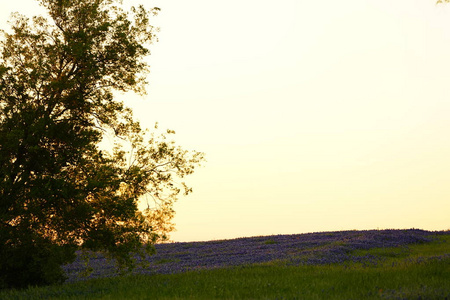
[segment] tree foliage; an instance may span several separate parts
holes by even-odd
[[[39,0],[40,4],[47,9],[48,16],[29,19],[19,14],[13,15],[10,32],[3,32],[3,38],[0,42],[0,257],[0,287],[19,287],[31,284],[48,284],[63,280],[61,265],[74,259],[76,249],[105,250],[123,266],[130,267],[134,264],[130,253],[151,253],[153,243],[164,238],[172,228],[173,203],[181,192],[187,194],[192,190],[177,180],[192,173],[203,159],[203,153],[183,150],[167,138],[173,130],[159,136],[141,129],[139,122],[134,120],[130,109],[114,96],[115,91],[144,93],[148,66],[143,59],[149,54],[148,46],[155,38],[155,29],[149,22],[159,9],[146,10],[143,6],[135,7],[128,11],[122,9],[119,0]],[[101,143],[105,136],[113,137],[114,147],[109,151],[101,148]],[[146,198],[149,203],[147,209],[139,210],[139,202]]]

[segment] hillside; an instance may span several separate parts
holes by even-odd
[[[0,299],[229,299],[450,299],[450,231],[432,232],[414,229],[406,230],[380,230],[329,232],[289,235],[264,236],[205,242],[177,243],[156,245],[157,254],[146,258],[147,266],[136,269],[131,277],[117,274],[113,265],[100,255],[90,261],[94,270],[89,277],[79,277],[85,268],[79,259],[65,268],[70,278],[66,284],[35,288],[31,287],[22,291],[10,290],[0,291]]]
[[[266,263],[275,261],[282,262],[287,265],[319,265],[352,262],[359,262],[365,264],[376,264],[385,258],[369,254],[361,254],[356,250],[367,250],[377,248],[395,248],[405,251],[406,247],[411,245],[431,242],[441,235],[449,232],[432,232],[415,229],[407,230],[376,230],[327,232],[287,235],[262,236],[203,242],[177,243],[161,244],[156,245],[156,254],[147,258],[148,266],[139,268],[133,273],[146,274],[167,274],[178,273],[193,270],[210,269]],[[98,254],[89,261],[94,271],[87,277],[79,277],[86,268],[80,257],[73,264],[66,266],[69,282],[101,277],[118,275],[115,266],[102,255]]]

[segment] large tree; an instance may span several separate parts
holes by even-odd
[[[171,230],[172,205],[180,192],[188,193],[192,190],[177,179],[192,173],[202,159],[202,153],[183,150],[165,137],[173,131],[157,136],[144,131],[123,103],[115,97],[114,91],[143,93],[146,84],[145,76],[149,68],[143,59],[149,54],[148,46],[154,39],[155,28],[149,22],[159,9],[147,10],[141,6],[127,10],[121,9],[120,0],[39,0],[40,4],[46,8],[48,15],[29,19],[19,14],[13,15],[10,32],[3,32],[3,38],[0,42],[0,258],[0,287],[25,286],[31,284],[47,284],[64,280],[61,265],[74,260],[76,249],[105,250],[123,266],[130,267],[134,261],[129,253],[150,253],[155,242]],[[100,145],[105,135],[115,140],[115,146],[109,151]],[[139,208],[139,202],[146,194],[154,203],[142,212]]]

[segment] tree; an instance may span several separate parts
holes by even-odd
[[[65,279],[61,266],[74,260],[76,249],[104,250],[123,267],[131,268],[134,262],[131,253],[148,254],[152,252],[154,242],[163,239],[172,228],[173,204],[181,192],[188,194],[192,190],[183,183],[178,184],[178,179],[191,174],[203,159],[203,153],[184,150],[166,138],[175,132],[169,130],[159,137],[142,129],[128,108],[113,95],[115,91],[144,93],[148,68],[144,60],[149,53],[148,45],[155,39],[155,28],[150,25],[150,19],[159,9],[146,10],[143,6],[133,7],[129,12],[120,7],[120,0],[39,0],[40,4],[46,8],[48,16],[29,19],[19,14],[13,15],[10,33],[4,32],[0,44],[0,257],[0,288],[56,283]],[[109,151],[101,148],[101,141],[108,135],[114,137],[115,147]],[[145,194],[155,202],[143,211],[139,209],[139,202]]]

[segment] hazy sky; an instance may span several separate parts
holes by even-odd
[[[177,231],[171,235],[174,241],[206,240],[260,235],[355,229],[416,228],[431,230],[450,229],[450,5],[436,5],[434,0],[343,0],[339,1],[273,0],[162,0],[145,3],[163,9],[155,21],[161,28],[159,42],[152,47],[150,83],[147,97],[127,96],[126,103],[135,109],[135,114],[144,125],[151,127],[155,121],[177,131],[176,140],[186,148],[206,152],[208,163],[187,181],[194,187],[194,193],[180,200],[175,206]],[[11,11],[36,12],[36,1],[30,0],[0,1],[1,26]]]

